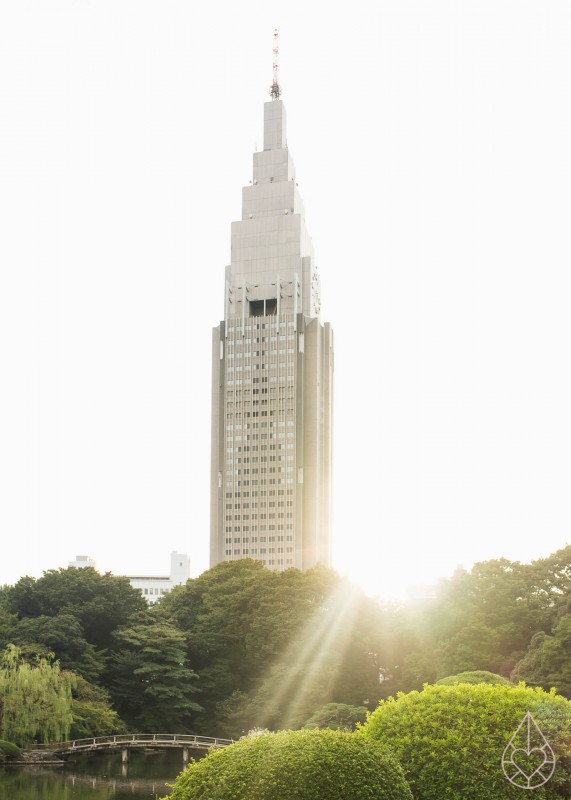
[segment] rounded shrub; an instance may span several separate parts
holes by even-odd
[[[415,691],[382,701],[361,729],[363,733],[391,749],[400,762],[416,800],[508,800],[522,798],[522,789],[512,785],[505,776],[502,766],[503,753],[527,712],[531,714],[555,753],[558,763],[553,776],[545,785],[533,790],[533,800],[558,800],[568,797],[569,777],[565,766],[568,747],[566,741],[571,725],[571,702],[554,693],[521,685],[513,686],[462,683],[453,685],[426,685],[421,692]],[[525,771],[532,768],[524,765]]]
[[[245,738],[223,750],[214,751],[205,758],[189,766],[178,778],[169,796],[169,800],[273,800],[382,800],[413,800],[399,764],[381,745],[359,733],[329,730],[300,730],[280,732]]]
[[[515,686],[512,682],[498,674],[482,670],[476,671],[466,671],[453,676],[449,676],[436,681],[436,685],[453,685],[461,683],[473,684],[486,683],[494,685]]]
[[[4,740],[0,740],[0,760],[7,760],[16,759],[20,757],[21,752],[19,747],[12,743]]]

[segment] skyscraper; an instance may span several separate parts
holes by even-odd
[[[278,571],[292,567],[307,569],[317,563],[330,564],[333,338],[330,325],[319,322],[320,294],[312,244],[305,226],[305,215],[286,138],[286,115],[276,78],[271,92],[272,100],[264,104],[264,150],[253,155],[253,180],[242,191],[242,219],[231,224],[231,263],[225,271],[224,319],[213,332],[212,369],[211,566],[226,560],[253,558]]]

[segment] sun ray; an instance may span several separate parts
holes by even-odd
[[[342,660],[350,639],[347,633],[356,617],[359,605],[358,600],[361,595],[359,590],[344,581],[322,602],[311,619],[278,660],[280,665],[295,665],[284,677],[283,669],[278,669],[266,684],[265,691],[272,699],[271,706],[279,711],[283,723],[287,727],[299,722],[299,715],[310,696],[312,691],[321,692],[324,675],[329,671],[331,683]],[[267,727],[271,722],[272,710],[264,710],[259,720],[260,727]]]

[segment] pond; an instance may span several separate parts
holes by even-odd
[[[172,783],[183,767],[181,751],[177,750],[147,753],[133,751],[128,765],[122,765],[119,754],[102,754],[79,757],[60,767],[0,767],[0,800],[128,800],[153,800],[164,797],[169,791],[168,783]]]

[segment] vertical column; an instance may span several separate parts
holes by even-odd
[[[281,284],[279,275],[278,273],[276,280],[276,290],[277,304],[276,315],[277,313],[276,322],[276,335],[279,335],[280,319],[280,312],[281,290]]]

